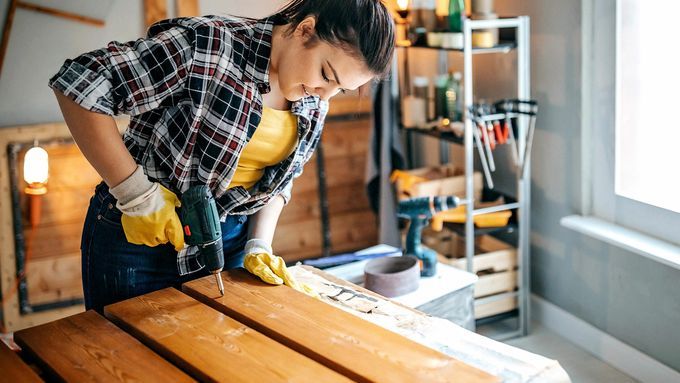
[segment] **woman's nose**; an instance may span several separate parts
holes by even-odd
[[[333,96],[338,93],[339,89],[340,88],[328,86],[328,88],[324,87],[319,87],[315,88],[315,92],[317,96],[321,99],[325,101],[327,101]]]

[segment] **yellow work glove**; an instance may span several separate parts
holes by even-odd
[[[117,199],[117,207],[122,213],[121,221],[126,238],[130,243],[150,246],[152,247],[170,242],[174,247],[176,251],[180,251],[184,246],[184,237],[180,220],[175,209],[180,206],[180,201],[175,194],[158,183],[149,181],[140,165],[135,172],[120,184],[110,189],[110,193]]]
[[[245,246],[245,250],[244,267],[251,273],[257,276],[266,283],[274,285],[279,285],[284,284],[296,290],[316,298],[320,296],[310,287],[303,283],[299,283],[290,273],[281,257],[273,255],[271,247],[265,242],[259,239],[249,239]]]

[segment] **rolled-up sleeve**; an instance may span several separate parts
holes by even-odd
[[[280,194],[284,201],[284,206],[288,204],[290,202],[292,194],[293,180],[301,175],[303,171],[303,167],[301,166],[294,172],[293,177],[293,179],[292,179],[287,183],[283,189]]]
[[[125,114],[137,115],[158,107],[165,98],[184,87],[192,63],[194,31],[183,26],[151,26],[148,37],[125,43],[111,42],[106,47],[66,60],[60,70],[49,81],[48,85],[90,111],[111,115]]]

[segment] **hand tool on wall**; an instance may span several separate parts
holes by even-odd
[[[524,177],[525,173],[526,164],[528,163],[531,152],[534,134],[535,130],[535,126],[537,111],[538,107],[535,101],[530,100],[528,101],[519,101],[524,107],[524,113],[528,115],[529,121],[529,126],[527,134],[525,147],[521,164],[521,176]]]
[[[421,266],[421,276],[432,276],[436,274],[437,259],[437,255],[434,250],[422,247],[421,242],[421,233],[431,217],[438,212],[455,208],[461,204],[460,198],[454,196],[431,196],[427,197],[420,197],[403,200],[398,203],[397,215],[410,220],[410,224],[406,239],[404,255],[411,255],[416,257],[420,260]]]
[[[484,129],[480,125],[475,114],[473,107],[471,107],[468,115],[473,125],[472,132],[473,132],[473,136],[479,155],[486,181],[487,181],[487,186],[492,189],[494,186],[490,171],[482,143],[482,140],[480,136],[479,130]]]
[[[220,293],[224,296],[224,288],[222,279],[220,274],[224,266],[224,258],[221,227],[215,201],[208,187],[204,185],[191,187],[186,193],[182,193],[180,215],[185,237],[185,243],[190,246],[197,246],[204,265],[215,277]]]

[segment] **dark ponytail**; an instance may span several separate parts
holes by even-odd
[[[338,45],[347,48],[365,62],[369,70],[377,76],[385,76],[389,70],[394,49],[395,41],[393,18],[381,0],[293,0],[271,18],[279,25],[290,24],[289,34],[308,16],[316,16],[316,37],[321,40],[333,45]]]

